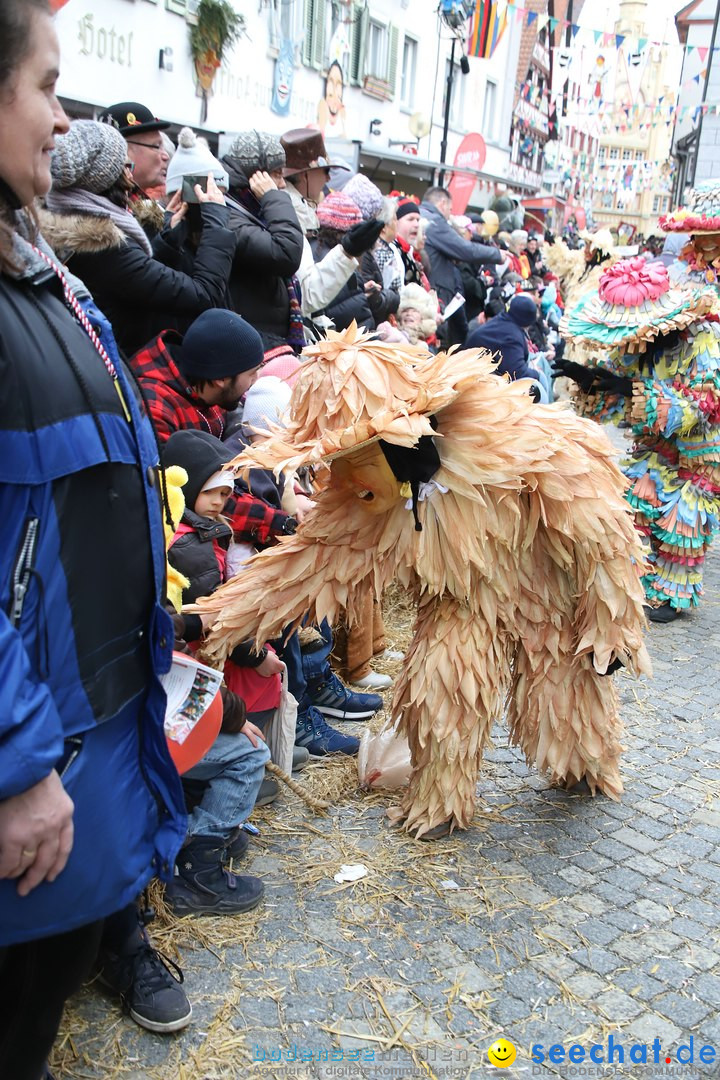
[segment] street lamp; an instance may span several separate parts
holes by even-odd
[[[464,31],[468,19],[472,13],[475,5],[474,0],[441,0],[438,10],[441,19],[453,32],[449,69],[447,78],[446,87],[443,132],[440,150],[440,163],[443,167],[446,161],[449,124],[455,64],[455,47],[458,40],[462,42],[461,35]],[[460,64],[461,74],[468,75],[470,68],[469,61],[464,51],[462,51]],[[445,175],[445,169],[441,168],[439,175],[439,185],[443,187]]]

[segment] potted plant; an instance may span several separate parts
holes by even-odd
[[[217,70],[221,65],[226,52],[239,38],[245,30],[245,21],[243,16],[236,11],[228,0],[200,0],[196,15],[196,23],[189,28],[191,54],[195,66],[198,94],[202,99],[200,123],[204,123],[207,118],[209,97],[212,92],[212,86]]]

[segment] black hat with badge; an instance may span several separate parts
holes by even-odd
[[[162,121],[155,117],[147,107],[137,102],[124,102],[110,106],[101,113],[98,119],[102,123],[110,124],[126,137],[130,134],[165,130],[171,126],[169,122]]]

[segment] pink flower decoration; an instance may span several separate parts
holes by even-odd
[[[635,307],[648,300],[655,300],[671,287],[666,267],[662,263],[648,264],[643,258],[638,257],[618,262],[604,272],[600,280],[599,295],[601,299],[618,306]]]

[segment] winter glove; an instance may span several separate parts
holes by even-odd
[[[629,377],[616,374],[603,367],[598,367],[587,369],[593,372],[592,393],[600,392],[625,397],[632,397],[633,389],[633,380]]]
[[[556,359],[552,365],[552,371],[555,376],[565,376],[576,382],[584,393],[590,393],[596,373],[598,369],[593,367],[587,367],[579,363],[563,359]]]
[[[541,402],[541,392],[539,386],[536,384],[532,384],[529,389],[529,394],[535,404]]]
[[[341,244],[346,254],[352,257],[356,257],[372,249],[384,227],[384,222],[377,220],[371,220],[362,222],[354,226],[343,236]]]
[[[223,704],[223,716],[221,728],[221,732],[227,734],[240,734],[246,720],[246,708],[245,703],[241,697],[222,686],[221,693]]]

